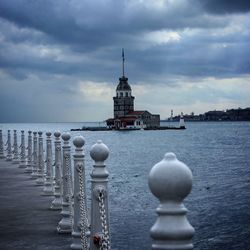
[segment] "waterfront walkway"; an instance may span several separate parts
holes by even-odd
[[[23,169],[18,168],[18,164],[12,164],[12,162],[7,162],[3,159],[0,159],[0,249],[3,250],[52,250],[63,250],[70,249],[71,239],[71,235],[59,235],[56,231],[57,224],[61,218],[60,211],[53,211],[48,209],[53,198],[54,197],[49,197],[41,196],[42,187],[35,186],[35,181],[30,178],[30,174],[25,174]]]

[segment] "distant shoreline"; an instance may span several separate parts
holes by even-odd
[[[250,122],[250,120],[185,120],[185,124],[187,122],[219,122],[217,123],[222,122]],[[176,123],[180,121],[177,120],[171,120],[173,121],[167,120],[160,120],[160,122],[165,122]]]

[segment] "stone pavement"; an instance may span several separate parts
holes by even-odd
[[[0,159],[0,249],[3,250],[55,250],[63,250],[70,249],[71,239],[71,235],[59,235],[56,231],[57,224],[61,218],[60,211],[56,211],[48,210],[53,197],[49,197],[41,196],[42,187],[35,186],[35,181],[30,178],[30,174],[24,173],[24,169],[20,169],[17,164],[13,164],[4,160]]]

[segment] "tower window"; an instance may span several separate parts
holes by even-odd
[[[123,92],[120,92],[120,97],[123,97]]]
[[[128,97],[128,92],[126,92],[126,97]]]

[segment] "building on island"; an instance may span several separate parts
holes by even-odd
[[[122,51],[123,65],[122,63],[123,69],[123,76],[119,79],[119,83],[116,89],[116,95],[113,99],[114,105],[114,117],[106,120],[107,126],[114,129],[139,129],[148,128],[152,129],[160,127],[160,115],[156,114],[152,114],[146,110],[141,110],[139,111],[134,109],[134,101],[135,97],[132,95],[132,91],[131,87],[128,82],[128,78],[124,74],[124,62],[125,60],[124,55],[124,51]]]

